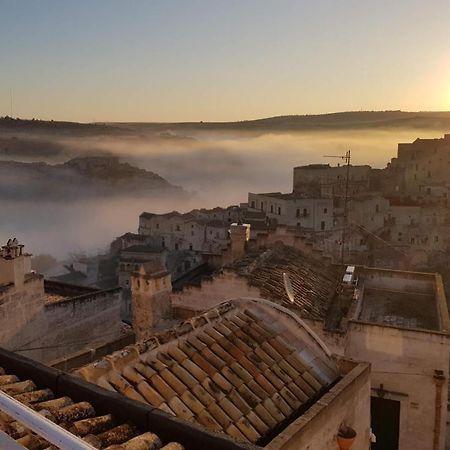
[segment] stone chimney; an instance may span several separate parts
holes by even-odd
[[[172,290],[171,279],[171,274],[166,270],[150,271],[141,265],[139,271],[131,274],[132,325],[138,342],[147,339],[152,336],[155,326],[171,313],[171,308],[170,295]]]
[[[231,256],[232,260],[239,258],[245,255],[246,243],[250,237],[250,224],[234,223],[230,225]]]
[[[0,252],[0,285],[3,284],[13,283],[17,287],[22,286],[26,275],[31,273],[31,255],[29,254],[23,253],[23,249],[24,245],[18,243],[17,239],[13,238],[8,240],[7,244],[1,247]]]

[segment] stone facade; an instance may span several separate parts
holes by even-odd
[[[138,341],[149,338],[154,332],[159,323],[169,316],[171,311],[170,298],[170,293],[172,289],[170,273],[166,271],[154,272],[147,273],[144,266],[141,265],[138,272],[134,272],[131,276],[132,320],[133,328]]]
[[[4,277],[9,273],[9,281],[0,285],[0,342],[2,346],[43,362],[48,362],[87,347],[94,342],[106,342],[121,336],[120,315],[121,295],[118,289],[100,291],[88,288],[78,288],[60,283],[51,283],[44,286],[44,281],[42,276],[29,271],[31,255],[22,254],[12,257],[4,255],[0,257],[0,263],[5,270],[0,271]],[[70,290],[71,294],[66,295]]]
[[[305,229],[317,232],[331,230],[334,224],[333,219],[333,200],[330,198],[310,198],[297,196],[293,194],[272,193],[262,194],[248,193],[248,204],[250,209],[259,210],[265,213],[268,218],[277,223],[296,227],[300,229]]]
[[[325,197],[341,196],[345,194],[347,173],[347,166],[343,165],[337,166],[331,166],[328,164],[311,164],[311,165],[296,167],[294,169],[293,188],[293,192],[302,193],[306,191],[314,191],[318,192],[320,196]],[[349,174],[349,195],[355,195],[365,192],[369,189],[370,183],[370,179],[371,167],[367,165],[359,166],[351,166],[348,168]]]

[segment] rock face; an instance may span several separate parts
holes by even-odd
[[[0,161],[0,198],[27,199],[45,196],[46,199],[56,199],[126,195],[132,194],[137,195],[187,195],[186,191],[179,187],[173,185],[156,173],[135,167],[127,163],[120,162],[119,158],[112,156],[95,156],[91,157],[77,157],[62,164],[52,165],[45,163],[25,163],[13,161]]]

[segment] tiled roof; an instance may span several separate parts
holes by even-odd
[[[168,443],[164,448],[161,440],[156,434],[149,432],[142,433],[131,423],[122,423],[117,421],[112,414],[98,415],[91,403],[85,401],[75,402],[67,396],[55,397],[51,389],[39,389],[31,379],[21,380],[14,374],[7,374],[4,369],[0,368],[0,390],[14,398],[75,435],[80,437],[97,449],[122,450],[131,450],[138,449],[146,450],[163,448],[165,450],[182,450],[183,446],[176,443]],[[12,437],[17,443],[26,448],[36,450],[56,448],[39,436],[6,414],[0,411],[0,430]]]
[[[186,420],[200,424],[212,430],[224,433],[241,441],[261,443],[295,418],[321,396],[338,377],[334,364],[301,325],[294,314],[268,301],[247,299],[239,299],[226,302],[211,310],[147,341],[126,348],[79,370],[78,374],[87,380],[111,390],[117,391],[133,399],[140,400]]]
[[[267,249],[246,256],[236,261],[228,268],[247,278],[250,284],[259,288],[261,296],[278,303],[282,303],[286,306],[299,308],[302,316],[318,319],[325,317],[330,301],[335,295],[343,275],[344,269],[337,266],[326,265],[321,261],[303,253],[295,248],[281,244],[277,244]],[[283,279],[283,272],[289,275],[295,296],[295,304],[290,303],[285,291]]]

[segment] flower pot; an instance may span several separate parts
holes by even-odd
[[[356,433],[355,430],[347,426],[343,426],[339,431],[337,436],[337,440],[340,450],[349,450],[353,444],[356,437]]]
[[[343,437],[338,435],[337,438],[337,440],[340,450],[349,450],[353,444],[355,437],[349,438]]]

